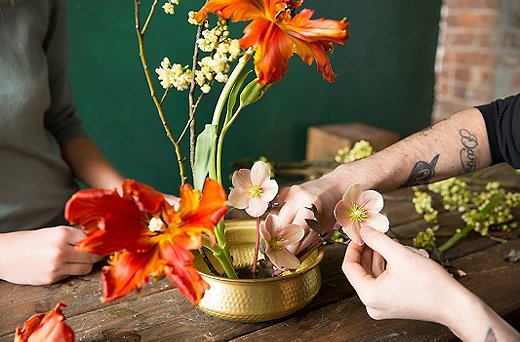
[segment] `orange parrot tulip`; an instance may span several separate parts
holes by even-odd
[[[303,1],[279,0],[208,0],[194,18],[200,23],[206,19],[209,12],[215,13],[221,17],[235,22],[252,21],[244,30],[244,35],[240,40],[241,47],[245,49],[252,48],[256,50],[255,57],[255,67],[259,84],[264,85],[276,82],[281,79],[288,68],[288,60],[294,53],[298,54],[305,63],[309,65],[315,60],[317,64],[318,71],[321,71],[324,79],[330,82],[334,81],[335,74],[332,69],[327,53],[333,51],[333,43],[342,44],[348,39],[347,29],[349,25],[344,17],[341,21],[326,19],[311,20],[314,11],[305,8],[296,14],[296,8],[300,7]]]
[[[202,194],[187,184],[181,187],[179,208],[175,210],[165,199],[163,195],[150,187],[129,179],[123,183],[123,195],[121,196],[114,190],[102,190],[94,189],[78,191],[68,202],[65,209],[65,215],[71,224],[80,224],[88,236],[79,243],[79,248],[100,255],[112,254],[108,266],[103,267],[104,293],[104,300],[109,301],[125,295],[133,289],[139,290],[148,281],[150,276],[157,277],[167,276],[185,296],[195,305],[199,302],[208,286],[198,273],[193,264],[193,256],[190,251],[201,248],[203,244],[203,233],[207,235],[212,243],[215,243],[214,227],[226,212],[226,195],[221,185],[213,180],[207,178]]]

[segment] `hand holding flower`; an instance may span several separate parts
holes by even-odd
[[[349,236],[352,241],[361,246],[363,243],[360,233],[361,228],[365,226],[370,227],[384,233],[389,229],[389,221],[387,217],[379,213],[382,209],[384,204],[382,195],[374,190],[369,190],[363,191],[360,184],[352,184],[343,195],[342,200],[338,202],[334,210],[334,214],[339,224],[343,227],[343,231]]]

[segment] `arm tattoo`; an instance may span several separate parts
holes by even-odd
[[[489,328],[489,329],[486,336],[485,341],[486,342],[496,342],[497,340],[494,331],[493,332],[492,328]]]
[[[401,187],[410,187],[410,186],[426,184],[434,177],[435,173],[435,167],[438,161],[440,155],[438,153],[429,163],[424,161],[420,161],[415,164],[408,179]]]
[[[476,152],[478,145],[477,137],[466,129],[459,130],[459,134],[461,138],[462,147],[460,151],[460,160],[462,168],[461,174],[472,172],[476,170],[477,158]]]

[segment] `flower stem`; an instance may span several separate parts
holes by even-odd
[[[504,191],[499,191],[492,196],[489,200],[485,207],[481,209],[476,218],[477,221],[483,221],[500,200],[502,200],[504,196]],[[453,235],[451,238],[439,247],[439,251],[443,253],[450,248],[461,239],[467,236],[467,234],[473,230],[474,226],[469,223],[466,227]]]
[[[228,278],[237,279],[238,277],[235,271],[231,262],[231,258],[227,256],[223,249],[218,245],[211,245],[210,241],[205,241],[204,246],[209,249],[221,265],[225,273]],[[216,233],[217,238],[218,240],[218,236]]]
[[[253,265],[252,264],[253,270],[252,269],[253,274],[253,279],[256,279],[257,264],[260,245],[260,219],[258,216],[256,219],[256,233],[255,248],[254,252]]]
[[[179,172],[181,180],[181,184],[185,184],[186,178],[184,164],[184,158],[183,158],[180,146],[174,137],[172,133],[165,117],[161,102],[157,97],[150,73],[145,52],[144,41],[144,37],[145,27],[141,31],[140,24],[140,17],[139,12],[140,4],[140,0],[134,0],[135,29],[138,40],[140,58],[152,99],[156,107],[167,136],[173,145],[179,167]],[[146,27],[147,27],[153,13],[153,7],[148,17]]]
[[[196,134],[196,120],[195,116],[197,108],[196,103],[194,98],[196,86],[196,82],[195,77],[191,83],[188,97],[189,105],[190,131],[190,164],[193,171],[195,158]],[[200,25],[197,30],[195,41],[194,50],[192,60],[192,70],[195,71],[197,65],[199,50],[197,42],[201,36],[202,32],[202,25]]]
[[[248,61],[252,53],[253,52],[247,51],[239,60],[238,62],[221,92],[214,111],[212,122],[212,124],[216,126],[218,132],[218,127],[225,104],[232,89],[239,77],[241,73]],[[221,161],[212,160],[210,163],[210,168],[209,172],[210,178],[216,179],[220,184],[222,180],[218,178],[217,173],[221,175],[221,170],[217,170],[217,165],[221,165]],[[217,153],[213,153],[214,159]],[[221,157],[221,153],[218,153],[220,159]]]

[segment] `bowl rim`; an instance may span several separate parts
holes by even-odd
[[[257,285],[261,283],[277,282],[285,279],[285,280],[300,276],[314,269],[322,260],[324,256],[325,249],[322,244],[317,250],[311,253],[317,253],[316,260],[311,264],[303,268],[289,274],[278,277],[274,277],[257,279],[237,279],[218,276],[200,271],[197,272],[205,278],[206,278],[223,283],[228,283],[235,284],[239,283],[244,285],[245,284],[253,284]]]

